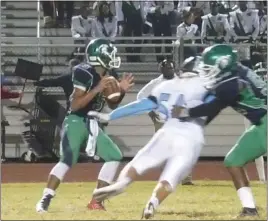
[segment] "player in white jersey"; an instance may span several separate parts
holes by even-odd
[[[154,110],[162,113],[165,117],[165,122],[162,128],[158,130],[147,144],[137,154],[131,162],[127,164],[120,174],[117,182],[110,186],[94,190],[93,197],[97,200],[103,200],[122,193],[126,187],[150,169],[157,168],[164,166],[158,183],[144,209],[143,216],[147,219],[153,216],[155,210],[166,197],[175,190],[176,186],[189,174],[199,158],[204,142],[204,136],[203,127],[205,124],[205,119],[199,118],[197,119],[189,118],[182,121],[172,117],[171,112],[174,106],[181,105],[187,107],[194,107],[207,101],[209,98],[201,80],[197,74],[188,72],[176,79],[166,81],[154,88],[150,96],[116,109],[109,114],[93,112],[89,112],[89,116],[94,116],[103,121],[108,121],[117,119],[122,117],[134,115]]]

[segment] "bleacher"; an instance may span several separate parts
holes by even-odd
[[[37,3],[28,1],[19,2],[9,1],[1,1],[2,37],[7,46],[2,45],[2,57],[3,71],[6,75],[13,76],[17,58],[22,58],[27,60],[34,61],[44,64],[43,74],[41,78],[55,76],[62,73],[66,67],[66,57],[70,55],[74,48],[70,30],[65,28],[53,29],[43,28],[43,22],[42,21],[43,15],[41,10],[40,15],[41,20],[40,27],[40,39],[37,39],[37,24],[38,18]],[[226,109],[206,130],[207,143],[202,153],[202,156],[224,156],[244,129],[244,123],[243,118],[230,109]],[[133,156],[134,152],[142,147],[150,138],[153,133],[153,126],[149,117],[145,115],[137,117],[132,117],[127,120],[119,120],[110,124],[107,131],[123,149],[125,156]],[[123,101],[123,104],[135,100],[137,92],[150,80],[158,76],[157,71],[157,65],[154,52],[154,47],[143,47],[142,63],[126,63],[123,47],[119,47],[119,51],[123,60],[120,72],[130,72],[134,74],[136,79],[136,84],[132,90]],[[28,145],[22,135],[26,128],[22,125],[25,120],[30,118],[28,114],[22,111],[15,111],[8,108],[8,104],[3,106],[3,114],[10,123],[11,127],[7,127],[7,144],[6,157],[20,157],[22,153],[28,149]],[[30,81],[26,87],[26,92],[22,103],[30,109],[33,107],[33,102],[35,89]],[[59,44],[72,45],[68,47],[57,47]],[[56,90],[54,94],[61,94],[62,90]],[[24,47],[15,47],[19,44],[24,44]],[[42,45],[50,45],[50,47],[42,47]]]

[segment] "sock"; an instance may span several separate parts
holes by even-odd
[[[55,191],[49,188],[45,188],[43,192],[43,196],[49,195],[49,194],[53,196],[55,196]]]
[[[256,208],[255,205],[255,204],[252,192],[250,187],[241,187],[241,188],[237,190],[237,193],[241,202],[243,207],[252,208]]]
[[[106,182],[110,184],[114,181],[114,178],[115,176],[120,163],[121,162],[115,161],[111,161],[113,162],[108,162],[104,163],[104,164],[101,169],[98,176],[98,180],[100,180]]]
[[[257,170],[260,181],[265,181],[265,168],[263,156],[260,157],[256,159],[255,160]]]
[[[147,205],[150,203],[152,203],[154,207],[155,210],[159,205],[159,201],[157,197],[156,198],[155,194],[153,194],[150,199]]]

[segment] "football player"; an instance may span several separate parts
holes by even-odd
[[[249,182],[245,169],[246,164],[253,161],[263,155],[267,152],[267,143],[266,139],[267,133],[267,87],[265,82],[252,70],[237,62],[237,53],[228,45],[215,45],[205,49],[202,54],[201,62],[198,68],[204,79],[206,88],[210,90],[216,97],[212,102],[188,109],[183,107],[174,107],[173,112],[173,117],[200,117],[209,114],[217,114],[223,109],[229,106],[249,120],[251,125],[241,136],[236,143],[225,157],[224,164],[227,168],[231,176],[239,198],[243,208],[240,216],[254,216],[258,214]]]
[[[140,176],[149,170],[153,168],[164,166],[158,183],[153,192],[151,197],[145,207],[143,214],[145,219],[151,218],[159,205],[175,190],[177,185],[189,174],[199,158],[204,142],[204,134],[203,127],[207,120],[203,118],[191,118],[179,120],[171,116],[171,111],[175,105],[193,107],[205,102],[210,102],[211,97],[207,95],[208,91],[204,87],[198,74],[190,72],[184,72],[177,78],[163,82],[154,88],[148,97],[141,99],[119,108],[113,111],[109,114],[103,114],[92,111],[88,114],[104,121],[114,120],[122,117],[139,114],[149,111],[156,111],[162,114],[165,120],[164,125],[158,130],[147,144],[137,154],[134,158],[122,171],[116,183],[106,187],[98,189],[94,191],[93,197],[99,200],[103,200],[121,193],[133,182]],[[189,90],[189,88],[194,88],[194,90]]]
[[[64,177],[71,167],[77,163],[80,149],[87,140],[86,153],[92,158],[95,154],[108,163],[122,160],[122,153],[116,144],[100,129],[96,120],[87,116],[88,111],[92,110],[96,111],[100,111],[104,105],[105,101],[103,98],[102,93],[109,82],[109,78],[106,76],[106,72],[112,69],[120,67],[121,61],[117,54],[117,49],[110,41],[102,39],[96,39],[89,42],[86,48],[86,58],[87,62],[78,65],[74,67],[72,79],[74,89],[70,99],[70,107],[63,123],[60,147],[60,161],[54,166],[49,175],[47,184],[42,196],[41,200],[36,204],[36,212],[43,212],[47,211],[51,201],[54,196],[57,189]],[[124,96],[126,90],[132,86],[133,77],[130,76],[120,82],[120,86],[122,90],[121,96],[117,103],[107,103],[112,108],[120,103]],[[109,185],[106,181],[99,180],[98,187]],[[96,141],[99,144],[96,150]],[[101,206],[100,202],[94,202]]]
[[[159,63],[159,69],[162,74],[158,77],[152,80],[141,89],[137,95],[137,100],[140,100],[149,96],[154,88],[161,83],[165,81],[173,79],[178,77],[175,73],[174,66],[173,62],[169,60],[166,59]],[[165,121],[161,114],[156,112],[157,111],[152,111],[148,113],[154,124],[155,130],[155,132],[162,127]],[[181,67],[181,71],[184,72],[192,72],[198,61],[198,57],[188,57],[183,63]],[[193,185],[192,178],[191,174],[182,181],[183,186],[184,185]]]

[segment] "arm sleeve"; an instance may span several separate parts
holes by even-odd
[[[200,105],[193,108],[189,109],[189,113],[188,111],[190,117],[194,117],[195,118],[199,117],[208,116],[207,122],[212,120],[220,111],[226,107],[226,105],[221,102],[218,98],[213,98],[215,99],[211,99],[210,101]],[[212,119],[209,119],[210,118]]]
[[[74,70],[72,78],[73,83],[73,87],[76,88],[80,89],[84,91],[91,89],[92,84],[93,80],[93,76],[86,70],[82,69],[78,67]]]
[[[142,114],[142,113],[156,109],[158,106],[156,102],[149,98],[144,98],[144,99],[129,103],[129,104],[123,106],[116,109],[110,113],[110,120],[115,120],[124,117],[134,115]]]
[[[157,84],[157,81],[155,80],[150,81],[148,84],[147,84],[138,92],[137,96],[137,100],[138,100],[148,97],[151,93],[153,89]]]
[[[239,90],[237,78],[234,78],[227,81],[219,86],[215,90],[216,97],[215,98],[210,100],[209,102],[207,101],[203,104],[188,110],[189,116],[194,117],[208,116],[212,116],[219,112],[223,109],[228,106],[231,106],[237,102],[239,98]]]
[[[59,77],[51,79],[45,79],[35,83],[36,86],[43,87],[63,87],[65,82],[65,78],[68,76],[59,76]]]

